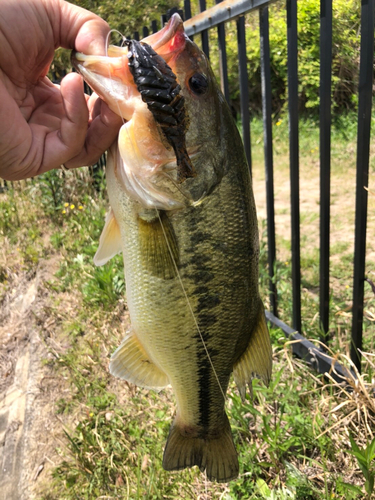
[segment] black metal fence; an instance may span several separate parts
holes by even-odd
[[[277,285],[274,274],[276,254],[273,154],[271,103],[271,85],[269,23],[268,7],[271,2],[267,0],[225,0],[206,10],[205,0],[199,0],[200,13],[192,18],[190,0],[184,0],[184,12],[178,11],[185,21],[185,30],[190,37],[200,35],[203,49],[208,57],[210,52],[208,30],[217,29],[221,84],[224,95],[229,103],[229,93],[225,30],[225,23],[236,19],[239,71],[240,105],[244,146],[250,169],[252,164],[251,152],[249,100],[245,29],[245,14],[258,9],[261,51],[261,69],[267,216],[267,230],[270,306],[271,310],[266,312],[269,321],[283,330],[289,338],[299,341],[293,344],[294,352],[309,362],[319,371],[323,373],[329,370],[334,362],[336,372],[339,376],[343,374],[342,368],[320,348],[308,341],[299,333],[302,329],[301,306],[301,258],[299,188],[299,154],[298,71],[297,0],[286,0],[289,134],[291,213],[292,296],[293,303],[291,326],[286,325],[278,317]],[[361,35],[357,145],[357,171],[353,291],[351,358],[360,371],[362,340],[366,245],[367,205],[367,191],[369,172],[369,159],[373,74],[374,32],[374,0],[361,0]],[[330,312],[329,308],[330,286],[330,181],[331,159],[331,91],[332,69],[332,0],[321,0],[320,17],[320,237],[319,312],[323,343],[328,343]],[[142,31],[143,37],[158,30],[157,22],[153,21],[150,31],[146,26]],[[162,26],[177,9],[173,9],[160,19]],[[135,32],[132,37],[139,40],[139,33]]]
[[[301,292],[299,174],[298,97],[298,73],[297,0],[286,0],[288,67],[288,91],[291,215],[291,237],[293,304],[291,328],[278,319],[277,288],[274,273],[276,254],[271,98],[270,48],[268,7],[271,2],[264,0],[226,0],[205,11],[205,0],[199,1],[201,14],[191,18],[190,0],[184,0],[185,28],[188,36],[201,35],[203,49],[209,56],[208,29],[217,29],[220,55],[220,69],[222,90],[229,101],[228,78],[225,44],[225,22],[236,19],[243,137],[246,154],[251,168],[250,124],[245,29],[245,14],[258,9],[261,50],[261,68],[266,190],[269,285],[271,311],[267,312],[268,319],[274,324],[282,328],[287,335],[299,340],[293,347],[300,356],[307,358],[321,371],[326,371],[330,362],[325,354],[295,332],[301,332]],[[351,358],[360,371],[362,338],[366,249],[367,206],[369,169],[371,114],[373,83],[374,29],[374,0],[361,0],[361,41],[358,98],[357,166],[353,290]],[[328,343],[330,312],[329,308],[330,286],[330,181],[331,159],[331,91],[332,69],[332,0],[321,0],[320,15],[320,248],[319,311],[323,343]]]

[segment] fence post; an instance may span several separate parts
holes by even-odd
[[[359,371],[361,371],[361,356],[358,349],[362,349],[363,317],[364,285],[365,275],[366,241],[367,208],[368,196],[367,192],[369,173],[369,161],[371,118],[373,75],[374,37],[374,0],[362,0],[361,17],[361,37],[360,60],[359,93],[358,116],[357,149],[356,207],[355,218],[355,238],[354,261],[352,341],[351,346],[351,358]]]
[[[245,18],[246,17],[242,16],[237,20],[237,40],[238,44],[239,66],[240,92],[241,118],[242,122],[243,140],[246,155],[250,171],[251,173],[251,151],[250,128],[249,101],[248,78],[247,66],[246,45]]]
[[[330,273],[329,269],[330,247],[330,185],[331,129],[331,83],[332,61],[332,0],[321,0],[320,23],[320,277],[319,281],[320,287],[320,326],[322,330],[321,339],[324,344],[329,340],[329,295],[330,293],[329,282]]]
[[[227,65],[226,43],[225,36],[225,23],[220,23],[217,27],[218,36],[219,52],[220,74],[221,88],[224,95],[228,104],[230,103],[228,74]],[[216,5],[222,1],[220,0],[216,0]]]
[[[276,246],[275,235],[274,190],[273,161],[272,130],[272,102],[271,81],[270,58],[269,31],[269,20],[268,7],[259,8],[261,72],[263,124],[264,134],[264,148],[266,180],[267,228],[269,287],[271,309],[275,317],[277,314],[277,290],[275,280]]]
[[[287,34],[288,56],[288,91],[289,125],[290,165],[291,205],[291,241],[292,263],[293,325],[297,331],[301,331],[302,327],[301,322],[301,285],[300,262],[300,222],[299,199],[299,143],[298,120],[298,70],[297,57],[298,53],[297,48],[297,0],[287,0]]]
[[[209,45],[208,30],[204,30],[201,34],[202,46],[203,50],[207,57],[208,59],[209,57]],[[202,12],[206,10],[206,0],[199,0],[199,4],[200,12]]]

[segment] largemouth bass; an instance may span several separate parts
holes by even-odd
[[[73,63],[87,82],[125,122],[108,154],[106,173],[110,207],[94,262],[100,266],[122,250],[124,258],[127,300],[131,321],[131,329],[111,358],[110,369],[112,374],[142,387],[160,390],[170,383],[176,398],[177,410],[164,451],[163,466],[166,470],[178,470],[196,465],[212,480],[226,482],[238,476],[238,460],[225,407],[225,396],[232,371],[242,398],[255,375],[268,384],[271,374],[271,346],[262,303],[258,289],[258,265],[259,247],[257,221],[250,176],[241,139],[229,109],[204,54],[185,34],[181,18],[176,13],[161,31],[146,38],[140,43],[128,42],[122,48],[109,46],[107,57],[72,54]]]

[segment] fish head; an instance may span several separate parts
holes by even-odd
[[[118,144],[119,152],[115,175],[127,194],[146,208],[155,208],[163,210],[174,210],[201,202],[219,183],[225,172],[227,149],[224,145],[228,137],[228,124],[233,122],[228,108],[205,55],[186,35],[182,20],[178,14],[174,14],[163,29],[139,42],[127,41],[123,47],[108,46],[107,56],[94,56],[72,53],[72,62],[87,82],[112,110],[124,118],[124,124],[119,133]]]

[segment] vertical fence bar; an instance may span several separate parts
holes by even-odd
[[[191,4],[190,0],[184,0],[184,17],[186,21],[192,17],[191,10]]]
[[[275,280],[276,245],[275,236],[274,188],[273,163],[272,130],[272,102],[271,81],[270,58],[269,31],[269,18],[268,7],[259,9],[260,37],[261,73],[262,91],[262,101],[264,140],[265,169],[266,183],[267,213],[267,224],[268,258],[270,303],[273,314],[277,317],[277,290]]]
[[[147,37],[149,34],[149,28],[145,26],[144,26],[142,30],[142,32],[143,38]]]
[[[330,274],[329,269],[330,247],[330,171],[331,167],[330,162],[331,140],[331,82],[332,60],[332,0],[321,0],[320,11],[320,324],[322,332],[321,337],[322,342],[327,343],[329,339],[329,280]]]
[[[137,41],[139,41],[139,32],[137,31],[135,31],[133,35],[133,39]]]
[[[205,30],[201,32],[202,47],[204,52],[209,59],[209,41],[208,30]],[[206,0],[199,0],[199,4],[200,12],[202,12],[206,10]]]
[[[220,23],[217,28],[218,33],[219,55],[220,71],[221,89],[229,105],[230,100],[229,93],[229,84],[228,79],[227,60],[226,48],[225,31],[225,23]],[[220,3],[223,0],[216,0],[216,4]]]
[[[358,117],[356,199],[354,259],[353,304],[351,358],[360,372],[361,368],[361,356],[357,349],[362,349],[363,317],[364,285],[365,271],[366,245],[367,206],[368,198],[367,191],[369,175],[369,156],[370,140],[372,93],[373,79],[374,35],[374,0],[361,0],[361,36],[360,59],[359,92]]]
[[[157,21],[155,20],[153,20],[151,24],[152,33],[156,33],[158,30]]]
[[[289,118],[290,172],[291,198],[291,241],[292,263],[292,283],[293,305],[293,326],[297,331],[301,331],[301,286],[300,263],[300,223],[299,200],[299,143],[298,120],[298,62],[297,58],[298,54],[297,49],[297,0],[287,0],[287,35],[288,57],[288,96]]]
[[[187,20],[191,18],[192,17],[191,8],[191,4],[190,0],[184,0],[184,20]],[[195,38],[191,35],[189,38],[193,41],[194,39]]]
[[[250,171],[251,173],[251,151],[250,128],[249,101],[248,81],[247,62],[246,50],[245,17],[241,16],[237,21],[237,33],[238,51],[239,63],[240,97],[241,114],[243,138],[244,147]]]

